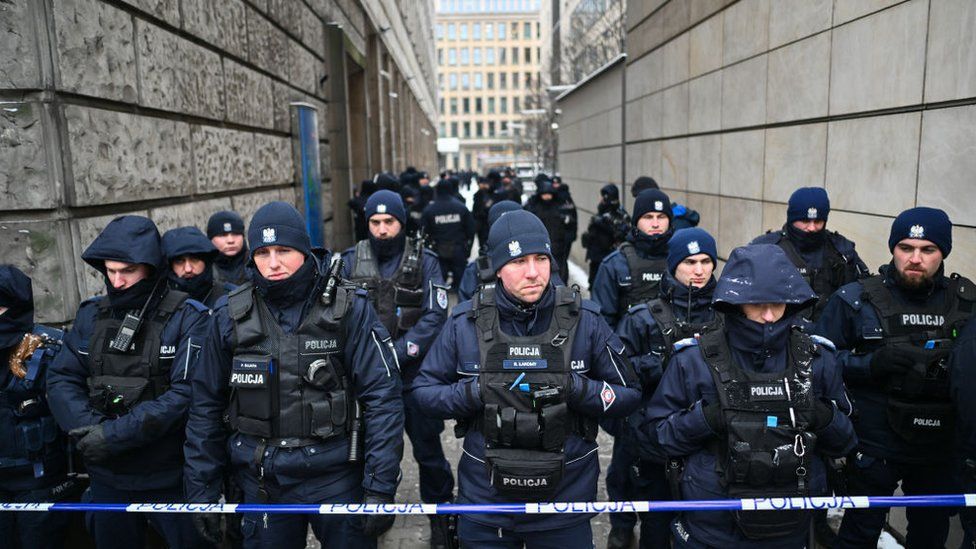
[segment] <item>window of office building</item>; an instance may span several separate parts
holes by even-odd
[[[507,49],[503,47],[498,49],[499,65],[504,65],[507,63],[506,59],[506,55]]]
[[[476,130],[476,137],[480,137],[479,138],[483,137],[483,122],[479,121],[477,121],[475,126]]]
[[[463,24],[459,24],[459,39],[462,40],[467,40],[468,38],[468,27],[466,23],[461,23]]]
[[[493,97],[488,97],[487,100],[487,113],[490,114],[494,114],[495,112],[495,98]]]
[[[463,107],[462,108],[462,114],[470,114],[470,99],[468,98],[463,98],[462,103]]]
[[[493,39],[494,29],[494,25],[491,23],[486,23],[485,26],[485,39],[489,40]]]
[[[458,114],[458,102],[457,98],[451,98],[450,101],[450,112],[453,116]]]
[[[500,130],[503,134],[507,132],[508,128],[508,122],[506,121],[501,121],[500,124]]]
[[[462,48],[460,51],[460,65],[469,65],[469,48]]]
[[[526,39],[531,39],[532,37],[532,26],[530,22],[524,22],[523,25],[523,38]]]
[[[479,72],[473,75],[473,88],[477,90],[483,89],[483,74]]]
[[[441,40],[444,36],[444,25],[442,24],[437,24],[436,27],[436,38]]]
[[[449,89],[452,90],[456,90],[458,86],[458,77],[457,73],[450,73],[449,76]]]
[[[513,72],[512,75],[512,88],[515,89],[519,89],[520,85],[519,78],[518,79],[519,74],[517,72]]]
[[[476,40],[480,40],[481,38],[481,24],[479,23],[474,23],[472,26],[472,39]]]
[[[463,125],[463,137],[468,138],[470,138],[471,134],[471,126],[470,122],[464,122]]]
[[[458,137],[458,122],[451,122],[451,133],[450,137]]]
[[[503,90],[507,89],[507,73],[501,72],[503,73],[499,73],[499,89]]]
[[[524,76],[524,84],[526,89],[530,89],[532,85],[532,76],[530,72],[525,72],[523,76]]]
[[[531,61],[531,48],[527,47],[523,49],[523,59],[526,64],[530,63]]]
[[[444,87],[444,74],[439,72],[438,77],[438,89],[443,91]]]
[[[488,128],[487,135],[490,137],[495,137],[495,122],[493,121],[489,121],[487,126]]]
[[[473,59],[473,64],[476,65],[481,65],[481,52],[482,52],[481,48],[474,48],[472,53]]]
[[[518,56],[519,51],[517,47],[512,47],[511,49],[511,53],[512,63],[514,64],[518,64],[519,62],[519,54]]]
[[[495,48],[485,48],[484,52],[485,56],[485,65],[494,65],[495,61]]]
[[[445,107],[446,102],[444,97],[439,98],[439,112],[440,112],[442,116],[446,114]]]
[[[497,25],[498,35],[498,39],[502,40],[506,39],[506,24],[504,23],[498,23]]]
[[[536,37],[537,39],[541,39],[541,24],[538,22],[535,23],[536,29]]]
[[[514,97],[513,100],[513,113],[517,114],[521,112],[520,105],[520,98],[518,97]]]
[[[466,169],[470,169],[474,166],[472,160],[472,153],[465,153],[465,159],[466,163],[464,167]]]
[[[512,22],[511,25],[511,35],[513,39],[517,39],[518,37],[518,23],[516,22]]]
[[[446,137],[446,123],[442,122],[439,125],[439,137]]]
[[[456,39],[456,25],[452,23],[447,25],[447,37],[450,39]]]
[[[448,64],[451,65],[456,65],[457,63],[457,53],[456,49],[452,48],[448,50]]]
[[[468,73],[462,73],[461,78],[461,88],[462,90],[466,90],[470,89],[470,74]]]
[[[494,88],[494,81],[495,73],[491,72],[488,72],[486,76],[487,76],[487,89],[489,90],[493,90]]]
[[[500,113],[503,114],[507,114],[508,110],[508,98],[506,97],[501,97],[500,100]]]
[[[444,58],[443,49],[438,47],[437,52],[437,61],[438,65],[443,65],[444,63]]]
[[[475,114],[483,114],[483,105],[482,98],[478,97],[479,98],[475,98]]]

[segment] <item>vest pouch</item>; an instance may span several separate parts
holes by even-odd
[[[763,540],[785,536],[795,532],[806,526],[811,516],[808,511],[800,510],[763,511],[734,511],[734,516],[738,527],[747,538],[754,540]]]
[[[345,434],[345,427],[347,418],[348,404],[345,392],[336,391],[321,399],[309,403],[311,422],[311,435],[324,439],[328,439]]]
[[[273,386],[274,366],[270,355],[239,355],[233,357],[230,384],[234,394],[237,430],[244,433],[267,438],[272,438],[272,427],[271,422],[275,405],[272,398],[275,393]]]
[[[423,288],[411,289],[398,285],[394,287],[394,301],[397,306],[403,308],[420,308],[423,304]]]
[[[486,462],[489,472],[491,485],[501,496],[514,501],[535,502],[550,501],[555,494],[564,472],[565,460],[564,454],[540,451],[487,448],[485,454]]]
[[[146,398],[151,384],[150,380],[145,378],[110,376],[95,376],[89,379],[89,398],[91,406],[100,412],[109,416],[117,416],[124,415],[136,404]]]
[[[564,441],[570,433],[570,420],[568,408],[566,403],[560,403],[558,404],[544,407],[541,411],[539,415],[541,434],[541,441],[542,449],[549,451],[557,452],[563,449]]]
[[[733,423],[729,424],[729,482],[746,487],[753,487],[762,492],[767,492],[771,488],[786,486],[795,489],[797,478],[796,470],[803,464],[795,451],[797,433],[791,428],[770,427],[766,425],[752,422]],[[813,451],[808,446],[804,451]],[[794,491],[791,495],[798,495]]]
[[[952,404],[948,402],[920,402],[907,400],[893,395],[888,397],[887,416],[889,425],[895,433],[910,444],[923,445],[946,444],[951,442],[954,431],[955,417]]]
[[[439,240],[436,245],[436,252],[439,257],[445,259],[449,259],[454,258],[457,247],[457,243],[448,241]]]

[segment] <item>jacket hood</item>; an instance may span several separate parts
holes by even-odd
[[[10,265],[0,265],[0,305],[9,309],[0,316],[0,350],[10,347],[19,342],[24,333],[30,332],[33,327],[33,317],[34,309],[31,278],[18,269]],[[2,364],[3,369],[6,370],[6,364]]]
[[[132,264],[145,264],[151,267],[157,272],[164,263],[160,235],[156,226],[151,220],[142,216],[129,215],[116,218],[109,223],[82,254],[82,259],[104,275],[105,273],[104,260],[119,261]]]
[[[168,262],[185,255],[199,256],[209,263],[213,261],[219,253],[210,240],[197,227],[187,226],[167,231],[162,237],[161,244],[163,254]]]
[[[716,306],[767,303],[783,303],[801,308],[816,301],[817,296],[779,246],[772,244],[758,244],[735,248],[732,252],[716,286],[713,302]]]

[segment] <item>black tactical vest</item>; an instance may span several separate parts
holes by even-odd
[[[945,294],[945,302],[938,311],[932,305],[920,305],[896,299],[886,286],[882,275],[876,275],[862,281],[864,291],[861,298],[874,307],[879,318],[881,335],[873,340],[879,345],[869,345],[871,351],[886,345],[899,348],[916,359],[913,368],[904,375],[892,376],[886,386],[888,397],[887,413],[889,425],[897,435],[912,444],[926,445],[951,443],[954,432],[954,415],[949,389],[948,358],[958,333],[972,314],[976,295],[976,286],[967,278],[952,273]]]
[[[387,329],[391,336],[395,339],[415,325],[423,314],[423,249],[409,237],[406,241],[400,264],[391,278],[384,278],[380,275],[378,262],[368,239],[359,241],[356,246],[354,263],[349,280],[368,291],[370,300],[376,310],[381,322]]]
[[[592,441],[596,435],[596,422],[573,413],[567,406],[566,397],[571,369],[571,352],[579,319],[581,303],[578,293],[568,287],[556,287],[555,307],[550,325],[546,332],[537,336],[510,336],[501,331],[492,288],[475,294],[469,316],[474,319],[478,336],[480,359],[479,381],[485,408],[480,424],[486,443],[485,456],[492,486],[504,497],[519,501],[546,501],[554,495],[562,478],[565,462],[564,445],[568,435],[575,434]]]
[[[483,255],[479,255],[476,259],[476,264],[478,280],[478,288],[481,289],[494,288],[497,278],[496,272],[491,268],[489,258]]]
[[[699,346],[715,383],[726,427],[727,436],[715,444],[717,473],[730,498],[769,497],[801,497],[807,495],[811,460],[816,447],[816,436],[808,430],[814,419],[814,403],[812,362],[818,351],[816,345],[808,335],[795,328],[790,335],[787,369],[781,372],[761,373],[741,368],[731,356],[724,330],[707,332],[700,337]],[[805,526],[809,518],[803,511],[750,511],[736,513],[736,520],[744,535],[751,539],[767,539],[790,534]]]
[[[170,388],[170,372],[176,352],[176,345],[165,347],[161,345],[162,331],[173,314],[188,297],[184,292],[168,289],[154,310],[147,312],[141,328],[135,335],[128,351],[122,353],[109,346],[118,333],[123,320],[114,316],[108,298],[101,299],[97,304],[98,310],[94,331],[90,343],[91,376],[88,380],[90,402],[93,408],[110,417],[117,417],[125,414],[140,402],[156,399]]]
[[[785,232],[780,230],[780,238],[777,244],[783,249],[785,253],[817,295],[818,300],[813,307],[804,311],[804,316],[812,321],[816,321],[824,309],[829,298],[840,287],[857,279],[857,267],[851,259],[846,257],[839,252],[833,239],[835,233],[827,232],[823,249],[822,263],[820,268],[809,267]]]
[[[630,307],[658,297],[660,289],[660,284],[664,274],[668,270],[667,257],[646,259],[640,256],[631,242],[625,242],[618,247],[628,264],[631,283],[625,290],[620,306],[621,313],[626,312]]]
[[[230,381],[231,395],[228,413],[231,428],[245,434],[274,441],[273,445],[279,447],[305,446],[346,434],[347,418],[354,405],[344,357],[344,317],[352,305],[355,289],[350,285],[338,285],[332,304],[327,306],[317,299],[294,334],[285,334],[251,283],[247,283],[229,293],[228,310],[234,324],[235,344]]]
[[[722,320],[719,313],[715,313],[713,320],[705,323],[692,323],[679,321],[674,314],[671,302],[658,298],[650,301],[647,306],[648,310],[658,327],[663,338],[664,346],[660,351],[662,358],[662,364],[666,366],[674,352],[674,344],[683,339],[696,338],[706,331],[719,330],[722,326]]]

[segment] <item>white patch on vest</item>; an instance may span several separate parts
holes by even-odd
[[[610,385],[605,381],[603,387],[600,394],[604,412],[608,410],[614,402],[616,398],[615,393]]]
[[[176,352],[176,346],[168,345],[160,345],[159,355],[174,355]]]
[[[942,426],[941,419],[924,418],[914,417],[913,420],[913,425],[917,426],[926,427],[933,427],[938,428]]]
[[[232,227],[231,223],[224,223],[223,226],[224,232],[227,233],[231,232],[232,231]]]
[[[523,346],[519,347],[509,346],[509,356],[528,357],[541,357],[541,349],[537,346]]]
[[[813,207],[809,207],[811,208],[808,208],[807,215],[808,219],[816,219],[818,216],[818,212],[817,208]]]
[[[387,208],[386,204],[378,204],[376,209],[377,213],[385,213],[387,212]]]
[[[436,224],[452,224],[461,222],[460,214],[444,214],[440,215],[434,216],[434,220]]]
[[[584,360],[574,360],[570,363],[572,371],[580,371],[586,369],[586,365]]]
[[[909,237],[912,238],[919,239],[924,238],[924,227],[920,225],[913,225],[909,231]]]
[[[687,244],[687,249],[689,253],[693,255],[701,252],[700,247],[698,241],[692,241]]]
[[[262,243],[272,243],[276,242],[276,233],[275,229],[271,227],[263,228],[262,237]]]
[[[233,385],[258,386],[263,386],[265,383],[265,373],[232,372],[231,383]]]
[[[657,211],[663,211],[663,202],[661,201],[655,201],[654,204],[654,209]]]
[[[945,322],[944,316],[932,314],[902,314],[902,324],[906,326],[942,326]]]
[[[647,282],[657,282],[661,281],[662,277],[662,273],[642,273],[642,281]]]
[[[522,250],[519,241],[515,240],[510,242],[508,246],[509,253],[511,257],[515,257],[521,254]]]
[[[310,340],[305,342],[304,350],[310,350],[329,351],[338,349],[338,341],[334,338],[329,340]]]
[[[756,397],[781,396],[785,396],[783,386],[757,386],[749,388],[751,396]]]
[[[549,483],[549,479],[546,477],[531,478],[511,477],[503,477],[502,480],[504,486],[524,487],[536,488],[547,487]]]

